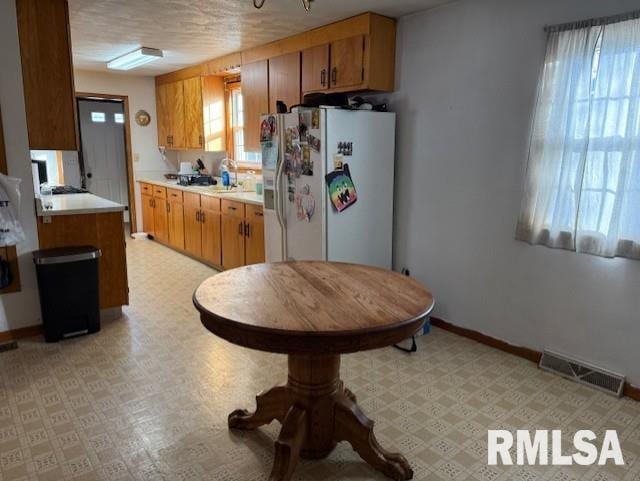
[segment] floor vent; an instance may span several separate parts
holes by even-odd
[[[608,393],[620,397],[623,390],[625,380],[624,376],[585,363],[580,361],[573,360],[561,355],[548,351],[544,351],[539,364],[539,368],[559,374],[564,377],[575,381],[584,384],[591,386]]]

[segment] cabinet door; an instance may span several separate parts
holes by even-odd
[[[361,84],[364,79],[364,36],[360,35],[336,41],[331,43],[331,61],[330,88],[339,88],[357,85]]]
[[[224,81],[222,77],[213,75],[202,77],[202,94],[203,110],[202,114],[204,122],[204,150],[209,151],[219,152],[226,150],[226,130]]]
[[[207,261],[217,265],[221,265],[222,250],[221,229],[221,215],[219,211],[207,210],[203,209],[201,212],[202,224],[202,258]]]
[[[260,126],[260,116],[265,113],[269,113],[269,87],[268,60],[244,64],[241,67],[241,75],[243,102],[244,150],[251,152],[260,152],[259,134]]]
[[[76,107],[68,8],[66,0],[17,0],[15,4],[22,66],[22,75],[28,134],[30,148],[36,150],[78,150],[76,127]],[[3,2],[7,5],[13,2]]]
[[[302,92],[305,93],[315,91],[326,90],[329,86],[329,44],[325,44],[310,48],[302,51]]]
[[[265,260],[264,222],[263,217],[262,207],[258,206],[247,205],[246,208],[245,246],[245,262],[248,266],[250,264],[263,263]]]
[[[158,198],[153,198],[154,216],[154,236],[156,240],[163,242],[168,242],[168,209],[166,200]]]
[[[184,131],[185,141],[185,147],[189,149],[204,149],[203,118],[203,105],[201,83],[200,76],[194,78],[183,80],[184,104],[184,117],[185,127]]]
[[[170,122],[169,147],[174,148],[185,148],[185,125],[183,81],[167,83],[167,98]]]
[[[171,147],[171,121],[169,101],[169,89],[168,84],[162,84],[156,86],[156,111],[157,121],[158,141],[158,145],[166,147]]]
[[[244,253],[245,248],[244,239],[244,219],[223,213],[221,218],[222,242],[222,265],[225,270],[230,269],[244,265],[245,258]]]
[[[169,244],[178,249],[183,250],[185,247],[184,234],[185,236],[184,227],[184,207],[182,203],[172,202],[168,202],[169,218],[168,216],[169,230]]]
[[[201,257],[202,253],[202,235],[200,217],[200,207],[189,206],[185,203],[184,208],[184,242],[186,251],[196,257]]]
[[[269,112],[276,112],[276,102],[279,100],[285,103],[288,108],[300,103],[301,83],[301,64],[299,51],[293,53],[284,55],[269,59],[268,71],[269,79]]]
[[[143,229],[143,231],[149,235],[154,236],[154,215],[153,200],[152,196],[143,194],[141,197],[142,203]]]

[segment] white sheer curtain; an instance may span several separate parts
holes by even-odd
[[[640,20],[629,20],[613,24],[550,33],[544,67],[540,82],[528,163],[526,190],[519,218],[516,237],[527,242],[610,257],[619,256],[640,259]]]

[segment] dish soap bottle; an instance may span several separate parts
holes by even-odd
[[[228,169],[226,165],[222,164],[220,168],[221,172],[222,183],[224,187],[229,187],[230,185],[230,177]]]

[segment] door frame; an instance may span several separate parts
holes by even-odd
[[[125,95],[82,92],[76,92],[76,111],[77,109],[79,100],[102,100],[122,102],[124,110],[125,145],[126,171],[128,187],[129,204],[130,236],[137,232],[136,198],[135,193],[135,183],[133,166],[130,119],[129,112],[129,98]],[[80,133],[80,126],[78,125],[78,130]],[[78,116],[78,124],[80,121]],[[82,147],[80,144],[80,151]]]

